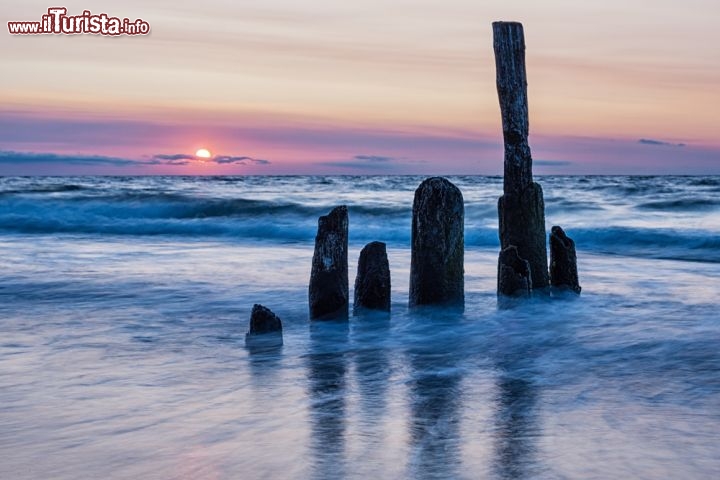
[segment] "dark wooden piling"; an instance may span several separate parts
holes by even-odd
[[[371,242],[364,247],[360,253],[354,291],[354,313],[358,314],[364,310],[376,310],[389,312],[391,304],[391,282],[389,265],[385,243],[379,242]]]
[[[497,89],[501,111],[504,145],[504,194],[498,201],[499,229],[501,251],[514,245],[520,258],[529,262],[531,272],[533,289],[546,289],[549,284],[543,194],[541,186],[533,181],[531,152],[528,142],[529,128],[524,34],[522,24],[515,22],[494,22],[493,26]],[[512,278],[504,280],[498,277],[498,285],[512,285]],[[510,270],[499,269],[499,276],[504,270],[509,274]],[[506,294],[499,290],[497,294]]]
[[[580,294],[581,290],[577,268],[577,261],[575,245],[574,241],[568,237],[560,226],[553,226],[551,230],[550,239],[550,272],[551,284],[554,289],[567,290]]]
[[[334,208],[328,215],[319,218],[309,286],[309,307],[311,319],[347,319],[349,314],[348,295],[349,288],[348,279],[348,213],[346,205]]]
[[[411,263],[409,304],[411,307],[430,304],[460,306],[464,305],[464,204],[462,194],[458,188],[446,179],[437,177],[424,180],[416,191],[413,206]]]
[[[283,344],[282,333],[282,323],[279,317],[266,307],[259,304],[255,304],[252,309],[249,330],[246,334],[246,344],[250,347],[264,347],[279,346]]]
[[[497,290],[500,295],[520,297],[529,297],[532,291],[532,280],[529,262],[519,257],[516,246],[510,246],[500,252],[498,263],[498,281]]]
[[[531,269],[534,289],[544,289],[549,286],[547,255],[547,246],[545,232],[544,203],[542,189],[537,183],[532,183],[525,190],[518,194],[505,194],[498,200],[499,226],[499,231],[501,251],[513,245],[517,248],[519,256],[528,261]]]

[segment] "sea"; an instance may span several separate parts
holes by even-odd
[[[412,202],[419,176],[302,176],[166,177],[0,177],[0,479],[151,479],[716,479],[720,474],[720,177],[648,176],[537,176],[545,192],[547,230],[558,224],[575,240],[582,295],[537,297],[508,308],[499,308],[496,293],[498,243],[497,199],[502,193],[502,177],[448,176],[462,191],[465,204],[465,307],[463,312],[434,308],[408,310]],[[346,322],[309,322],[308,285],[318,217],[343,204],[349,207],[350,300],[359,251],[368,241],[386,242],[392,277],[392,314],[352,317]],[[283,347],[250,351],[244,344],[251,308],[257,303],[269,307],[283,320]]]

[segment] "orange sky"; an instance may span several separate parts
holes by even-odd
[[[64,4],[72,14],[84,10],[147,20],[153,30],[149,36],[111,38],[91,35],[6,36],[0,47],[5,74],[0,77],[0,124],[12,127],[0,136],[1,151],[104,155],[138,158],[171,153],[191,153],[203,145],[220,154],[267,159],[266,165],[207,166],[216,173],[338,171],[338,165],[357,156],[382,156],[392,160],[394,170],[410,173],[486,173],[498,172],[499,112],[494,82],[491,22],[498,19],[523,21],[526,33],[532,146],[535,158],[569,162],[579,168],[562,168],[566,172],[602,171],[622,154],[618,141],[641,170],[650,167],[661,157],[660,174],[673,166],[692,165],[692,173],[720,173],[720,87],[720,31],[714,23],[720,16],[720,5],[715,0],[578,2],[568,1],[373,0],[356,2],[270,0],[262,2],[208,0],[182,6],[171,0],[71,1]],[[28,0],[3,8],[3,20],[38,20],[49,5],[35,0]],[[89,140],[82,132],[105,124],[104,133]],[[639,139],[652,139],[656,144],[639,144]]]

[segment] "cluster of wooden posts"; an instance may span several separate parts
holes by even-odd
[[[559,226],[553,226],[550,235],[550,264],[548,268],[543,192],[541,186],[533,181],[531,152],[528,142],[529,129],[524,35],[522,24],[514,22],[494,22],[493,27],[497,88],[501,109],[504,145],[504,175],[503,194],[498,201],[499,233],[501,249],[498,262],[497,291],[500,306],[507,305],[506,299],[530,297],[535,292],[546,294],[559,290],[580,293],[574,243]],[[409,306],[434,305],[460,307],[464,306],[464,204],[461,191],[446,178],[432,177],[422,182],[415,192],[413,207]],[[348,212],[346,206],[339,206],[319,219],[309,287],[309,311],[311,320],[347,319],[349,314],[348,249]],[[365,310],[390,311],[390,272],[385,243],[373,242],[361,249],[354,294],[354,313]],[[256,304],[253,310],[248,340],[258,334],[281,331],[281,321],[265,307]]]

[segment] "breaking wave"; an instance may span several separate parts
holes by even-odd
[[[214,177],[210,178],[144,177],[0,178],[0,234],[67,234],[132,236],[165,235],[241,239],[263,239],[280,242],[312,242],[316,233],[317,219],[335,205],[347,203],[350,215],[350,241],[356,243],[378,240],[403,248],[409,247],[413,194],[422,177]],[[559,222],[575,240],[579,251],[610,253],[711,262],[720,262],[720,234],[712,213],[720,204],[720,196],[706,190],[717,183],[716,177],[544,177],[548,227]],[[465,196],[465,235],[467,248],[498,248],[496,201],[503,187],[496,177],[452,177]],[[693,218],[684,229],[683,222],[669,222],[657,213],[674,212],[673,218]],[[639,221],[628,224],[627,219]]]

